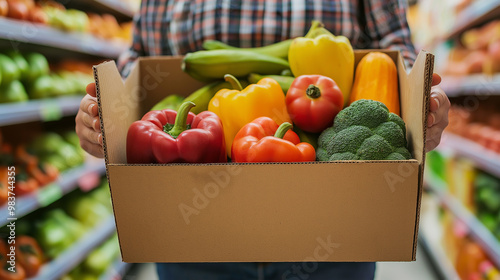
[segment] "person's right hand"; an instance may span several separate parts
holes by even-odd
[[[83,149],[90,154],[96,157],[103,158],[104,154],[102,143],[102,138],[98,113],[98,109],[96,97],[96,88],[95,83],[90,83],[86,88],[87,95],[82,99],[79,110],[75,119],[76,125],[76,132],[80,140],[80,144]]]

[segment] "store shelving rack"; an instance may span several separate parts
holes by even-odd
[[[438,149],[442,150],[446,149],[450,149],[457,154],[472,160],[477,167],[494,175],[500,178],[500,155],[490,150],[471,140],[449,133],[444,133],[442,137],[442,143]]]
[[[100,160],[93,160],[87,162],[83,165],[69,170],[61,174],[61,176],[54,182],[42,187],[36,191],[16,198],[16,203],[15,210],[12,212],[8,210],[8,205],[6,204],[0,208],[0,227],[5,225],[10,221],[9,218],[15,218],[19,219],[28,214],[38,209],[48,205],[59,199],[66,194],[74,190],[78,187],[78,181],[81,177],[90,175],[91,174],[105,174],[105,168],[104,161]],[[9,213],[13,213],[12,217]]]
[[[52,27],[4,17],[0,17],[0,48],[6,50],[34,51],[56,59],[63,57],[80,58],[99,60],[106,59],[117,59],[122,52],[128,48],[128,44],[115,40],[104,40],[85,33],[66,32]],[[0,126],[17,125],[37,121],[55,121],[67,116],[76,115],[82,98],[80,95],[28,101],[21,103],[0,104]],[[56,181],[45,186],[33,193],[17,198],[15,218],[19,219],[28,214],[52,203],[77,188],[80,179],[91,174],[103,175],[105,171],[104,161],[92,158],[81,166],[63,172]],[[108,239],[116,230],[112,214],[101,224],[86,234],[57,258],[45,264],[36,277],[30,279],[41,279],[45,280],[58,279],[81,263],[91,251]],[[64,2],[68,8],[75,8],[98,13],[107,13],[115,16],[119,22],[129,21],[133,20],[134,12],[125,3],[119,0],[76,0]],[[130,265],[122,262],[117,259],[113,265],[99,279],[116,279],[123,275]],[[6,204],[0,208],[0,226],[6,224],[9,214]]]
[[[71,271],[76,266],[81,263],[92,250],[110,238],[115,231],[115,226],[114,217],[111,215],[91,231],[85,234],[79,241],[62,253],[58,257],[42,267],[36,277],[30,278],[30,280],[56,280],[61,278],[65,274]]]
[[[454,38],[456,37],[465,31],[490,20],[500,18],[500,1],[496,0],[478,0],[473,2],[466,8],[460,13],[456,16],[457,20],[456,22],[448,33],[444,38],[445,40]]]
[[[446,93],[448,97],[469,96],[486,97],[491,96],[495,96],[500,95],[500,73],[493,76],[488,76],[479,74],[462,77],[443,77],[442,81],[440,85]]]
[[[491,260],[497,267],[500,267],[500,243],[496,238],[476,217],[476,216],[467,209],[453,196],[447,192],[446,182],[444,182],[431,172],[426,170],[424,182],[425,187],[435,195],[443,206],[451,211],[457,219],[458,219],[467,227],[469,234],[477,244],[481,246],[481,247]]]
[[[0,46],[9,49],[22,49],[37,50],[49,52],[54,56],[54,49],[57,49],[56,54],[76,54],[106,58],[116,59],[127,48],[126,44],[119,41],[104,40],[85,33],[67,32],[48,26],[8,18],[0,17]]]
[[[19,124],[36,121],[54,121],[66,116],[76,115],[78,111],[82,97],[83,96],[64,96],[66,97],[51,98],[36,100],[32,100],[25,102],[0,104],[0,126]]]

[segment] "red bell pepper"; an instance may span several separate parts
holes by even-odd
[[[44,262],[44,256],[42,251],[39,245],[35,239],[29,236],[18,236],[16,242],[16,250],[17,260],[24,269],[27,277],[31,277],[36,275]]]
[[[127,136],[127,159],[128,163],[197,163],[226,162],[227,160],[224,137],[221,120],[215,113],[207,111],[202,112],[196,115],[188,111],[196,105],[192,102],[185,102],[180,107],[178,112],[170,109],[151,111],[144,115],[142,119],[133,123],[129,128]]]
[[[285,122],[279,126],[273,119],[266,117],[261,117],[256,119],[239,130],[233,142],[232,149],[232,160],[235,162],[296,162],[315,161],[316,156],[315,149],[309,144],[304,142],[300,143],[300,140],[297,134],[291,130],[292,124]]]
[[[11,260],[8,254],[10,254],[10,246],[2,239],[0,239],[0,280],[21,280],[26,279],[25,269],[17,262],[16,263],[14,272],[8,269],[12,266],[7,262]],[[18,260],[13,260],[16,261]]]
[[[318,133],[333,125],[333,121],[336,115],[342,110],[344,102],[342,93],[335,81],[328,77],[317,75],[302,75],[295,79],[287,93],[286,100],[287,110],[294,124],[304,131],[309,132]]]

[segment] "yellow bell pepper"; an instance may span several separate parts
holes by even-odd
[[[354,70],[354,52],[348,38],[344,36],[335,36],[325,29],[321,23],[314,20],[311,28],[305,37],[299,37],[294,39],[289,49],[289,55],[288,57],[291,70],[295,77],[303,75],[322,75],[332,78],[338,85],[343,95],[345,105],[348,104],[353,82]]]
[[[286,108],[285,96],[278,82],[270,78],[261,79],[257,84],[252,84],[243,89],[236,78],[231,75],[225,75],[226,81],[230,82],[234,89],[223,89],[217,92],[209,103],[208,110],[218,115],[222,121],[227,153],[231,157],[231,146],[236,135],[241,128],[255,119],[259,117],[270,117],[279,125],[285,122],[292,122]]]

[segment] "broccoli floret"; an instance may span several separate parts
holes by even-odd
[[[333,139],[327,144],[326,149],[330,154],[349,152],[355,154],[358,149],[365,139],[373,135],[370,129],[364,126],[351,126],[337,133]]]
[[[406,136],[406,126],[402,118],[397,115],[393,113],[389,113],[389,117],[388,120],[397,124],[402,130],[404,135]]]
[[[356,125],[360,125],[365,126],[371,129],[377,127],[382,123],[387,121],[388,119],[389,112],[387,108],[383,103],[371,100],[362,99],[352,103],[350,106],[344,109],[338,113],[334,121],[335,132],[338,132],[348,127]]]
[[[392,113],[389,113],[387,107],[381,102],[370,100],[358,100],[340,112],[336,117],[334,122],[334,126],[327,129],[322,133],[319,139],[317,153],[317,159],[321,161],[334,160],[398,160],[411,159],[411,155],[407,148],[405,123],[400,117]]]
[[[316,151],[316,159],[319,161],[328,161],[330,157],[330,155],[326,150],[322,148],[318,148]]]
[[[407,148],[403,147],[399,147],[394,150],[394,152],[400,154],[406,159],[411,159],[412,157],[412,156],[408,150]]]
[[[326,147],[331,140],[335,137],[336,133],[334,130],[334,127],[330,127],[330,128],[325,129],[321,134],[318,139],[318,146]]]
[[[359,158],[358,156],[352,153],[348,152],[343,152],[345,153],[337,153],[332,155],[329,159],[329,161],[347,160],[358,160]]]
[[[357,151],[357,155],[358,155],[360,159],[369,160],[385,159],[392,152],[393,148],[390,145],[384,138],[379,135],[374,135],[364,140],[362,144]]]
[[[375,128],[373,132],[378,135],[382,136],[391,146],[395,148],[398,147],[405,147],[406,143],[404,135],[402,130],[399,125],[394,122],[390,121],[383,123],[376,128]]]
[[[388,157],[387,155],[386,160],[406,160],[406,158],[402,155],[398,153],[394,152],[395,153],[391,153]]]

